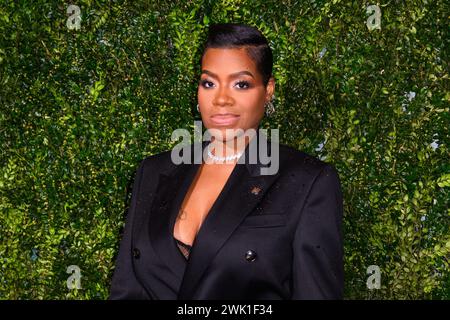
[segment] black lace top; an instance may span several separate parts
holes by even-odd
[[[189,254],[192,247],[192,246],[186,244],[175,238],[174,238],[180,251],[185,258],[186,259],[188,259],[189,258]]]

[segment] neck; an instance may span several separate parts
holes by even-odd
[[[226,157],[234,158],[226,161],[237,162],[238,158],[244,151],[246,147],[250,141],[254,136],[249,136],[244,134],[233,138],[228,140],[218,140],[213,137],[208,147],[212,155],[219,158],[224,161]]]

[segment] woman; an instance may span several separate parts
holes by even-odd
[[[340,183],[336,170],[330,165],[307,154],[284,145],[269,143],[259,128],[260,121],[272,106],[270,100],[274,93],[275,81],[272,75],[272,54],[266,38],[256,28],[240,24],[217,24],[210,27],[201,62],[202,71],[198,92],[198,108],[206,129],[216,131],[211,140],[200,144],[206,159],[195,158],[193,164],[174,164],[170,151],[148,157],[141,162],[134,182],[132,199],[112,281],[110,299],[341,299],[343,294],[343,255],[341,229],[342,209],[342,197]],[[254,145],[268,148],[272,154],[278,153],[276,173],[262,174],[264,165],[259,156],[252,163],[250,153]],[[247,130],[254,130],[259,134],[247,136],[241,133]]]

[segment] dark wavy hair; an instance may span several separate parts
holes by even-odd
[[[262,76],[264,86],[266,86],[272,74],[273,64],[273,58],[272,51],[265,36],[255,27],[244,24],[230,23],[222,23],[218,24],[212,24],[209,28],[207,38],[205,42],[200,60],[200,65],[202,64],[203,56],[208,48],[224,48],[228,49],[237,48],[244,48],[249,56],[255,63],[259,72]]]

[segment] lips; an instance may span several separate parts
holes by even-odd
[[[228,113],[226,114],[216,114],[212,116],[211,117],[211,121],[217,125],[221,125],[223,126],[227,125],[231,125],[237,122],[239,118],[239,115],[237,115]]]

